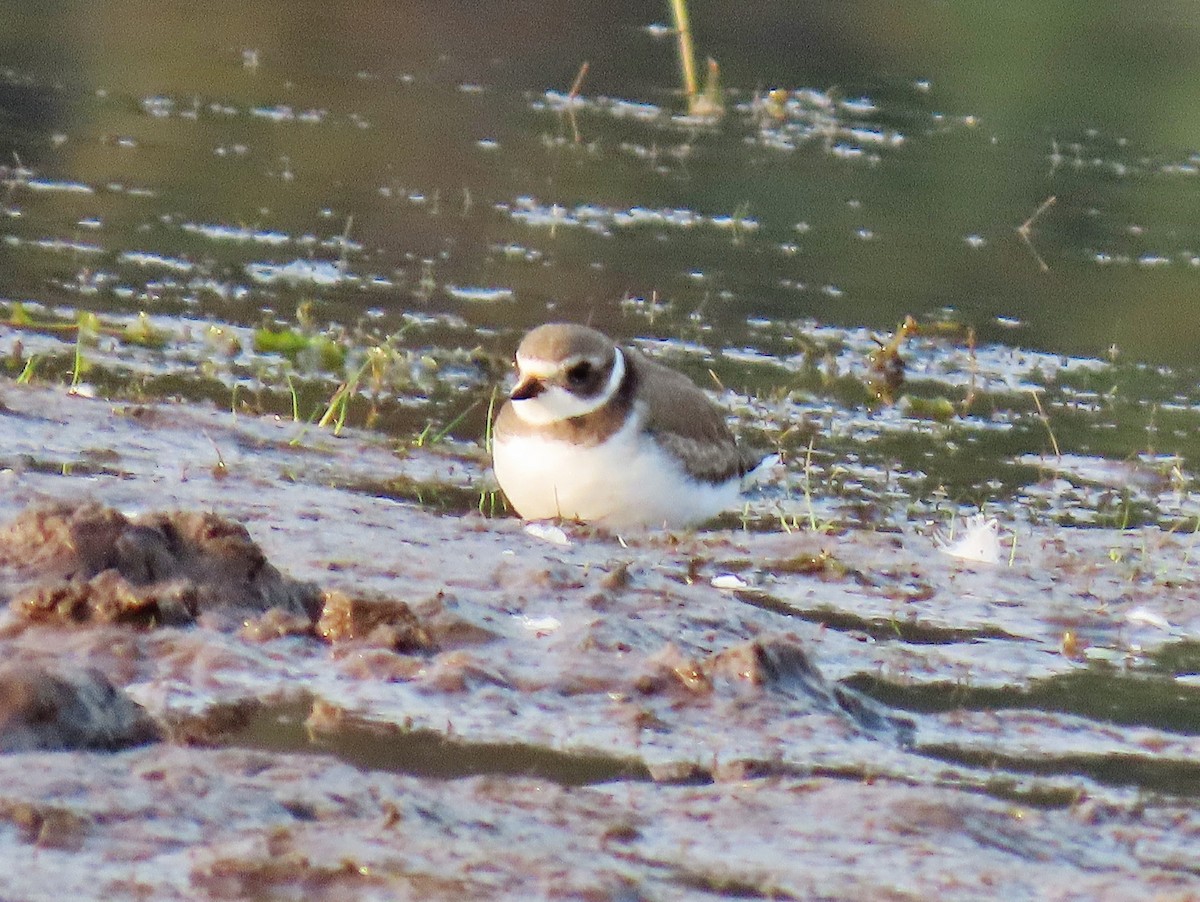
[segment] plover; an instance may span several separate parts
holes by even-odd
[[[632,348],[618,346],[601,332],[579,325],[551,322],[527,333],[516,352],[517,383],[494,423],[492,464],[501,488],[516,511],[526,519],[562,518],[593,522],[612,528],[639,526],[683,527],[704,521],[737,504],[742,478],[759,461],[738,447],[719,410],[689,378],[650,359]]]

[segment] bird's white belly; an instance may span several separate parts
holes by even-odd
[[[494,469],[501,488],[521,516],[530,519],[561,517],[599,523],[608,527],[655,526],[681,527],[706,520],[737,504],[740,487],[738,478],[718,485],[692,480],[672,457],[640,434],[632,421],[602,444],[588,447],[534,436],[511,436],[494,444]]]

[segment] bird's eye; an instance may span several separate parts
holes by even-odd
[[[586,361],[582,361],[569,368],[566,373],[568,383],[573,386],[583,386],[589,379],[592,372],[592,366]]]

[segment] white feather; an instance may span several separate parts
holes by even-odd
[[[612,529],[639,526],[683,527],[707,520],[737,504],[741,481],[736,478],[717,485],[692,479],[675,459],[641,431],[641,417],[632,415],[623,427],[601,444],[588,447],[535,435],[511,436],[494,446],[494,470],[508,498],[520,514],[527,519],[563,518],[597,522]]]

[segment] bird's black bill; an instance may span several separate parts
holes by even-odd
[[[530,399],[538,396],[544,391],[545,387],[544,383],[538,379],[534,378],[529,378],[518,383],[511,392],[510,398],[515,401]]]

